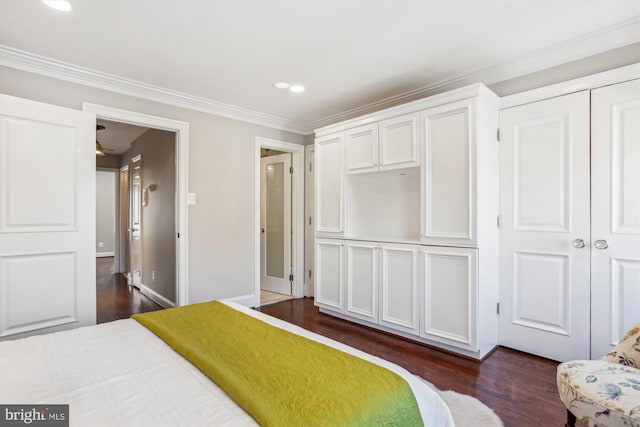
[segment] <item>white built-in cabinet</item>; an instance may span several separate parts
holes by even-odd
[[[498,211],[497,182],[497,97],[484,86],[478,84],[316,130],[316,304],[324,312],[477,358],[483,358],[497,344],[497,217]]]

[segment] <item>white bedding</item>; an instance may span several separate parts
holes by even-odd
[[[0,404],[70,404],[70,426],[256,426],[255,421],[229,398],[225,393],[195,367],[135,320],[127,319],[94,326],[0,343]],[[425,426],[454,426],[451,413],[439,394],[399,366],[283,321],[233,303],[226,303],[234,308],[279,327],[339,349],[390,369],[403,377],[411,386],[418,402]]]

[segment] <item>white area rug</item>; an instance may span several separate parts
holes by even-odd
[[[453,416],[456,427],[504,427],[504,425],[498,416],[488,407],[474,397],[458,393],[450,390],[446,391],[442,391],[438,389],[430,383],[418,376],[424,382],[438,392],[449,407]]]

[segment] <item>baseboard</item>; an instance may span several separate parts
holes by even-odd
[[[224,301],[229,301],[243,305],[250,308],[255,307],[255,295],[251,294],[247,295],[244,295],[236,297],[229,298],[225,298]]]
[[[113,257],[115,256],[115,252],[99,252],[101,253],[96,253],[96,257],[98,258],[105,257]]]
[[[173,302],[169,300],[152,289],[142,284],[140,286],[140,292],[142,293],[164,308],[172,308],[176,306]]]

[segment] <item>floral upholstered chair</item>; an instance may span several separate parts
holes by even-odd
[[[574,427],[576,418],[591,427],[640,427],[640,322],[629,331],[612,352],[598,360],[571,361],[560,364],[557,369],[557,383],[560,397],[567,409],[567,426]]]

